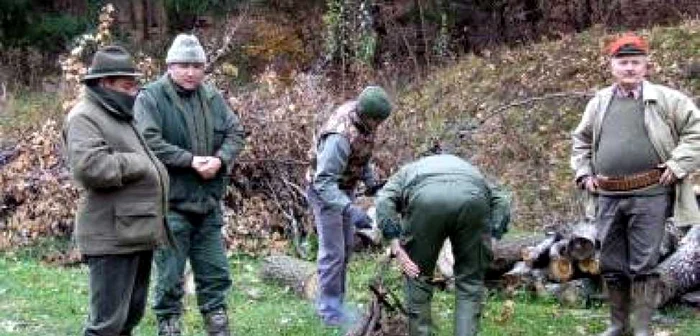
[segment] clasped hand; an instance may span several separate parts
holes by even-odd
[[[194,156],[192,162],[191,166],[203,179],[208,180],[214,178],[220,169],[222,165],[221,159],[217,157],[209,156]]]

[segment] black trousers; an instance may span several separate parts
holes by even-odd
[[[88,256],[86,259],[89,269],[90,306],[88,319],[84,336],[114,336],[129,335],[143,317],[145,310],[153,255],[153,251],[144,251],[130,254],[117,255]]]

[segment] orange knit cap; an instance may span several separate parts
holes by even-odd
[[[637,55],[644,55],[648,54],[649,50],[649,46],[647,42],[644,38],[637,35],[631,33],[627,33],[616,39],[610,43],[607,49],[608,55],[613,57]]]

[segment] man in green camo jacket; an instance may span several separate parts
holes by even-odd
[[[409,335],[434,335],[434,329],[431,322],[432,277],[438,256],[445,239],[449,238],[453,247],[456,295],[454,335],[477,335],[484,292],[484,274],[492,258],[491,237],[499,239],[506,230],[510,217],[510,201],[507,194],[489,184],[477,168],[456,156],[445,154],[439,154],[423,158],[404,166],[388,180],[376,199],[377,220],[385,238],[389,240],[402,272],[406,275],[406,299],[409,316]]]

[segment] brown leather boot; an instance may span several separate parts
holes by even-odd
[[[628,280],[620,278],[609,278],[605,280],[608,289],[610,310],[610,323],[607,329],[601,334],[598,336],[619,336],[628,335],[630,331],[629,323],[630,305],[630,288]]]
[[[207,333],[208,336],[231,336],[229,325],[228,317],[225,309],[221,308],[207,313],[204,316]]]

